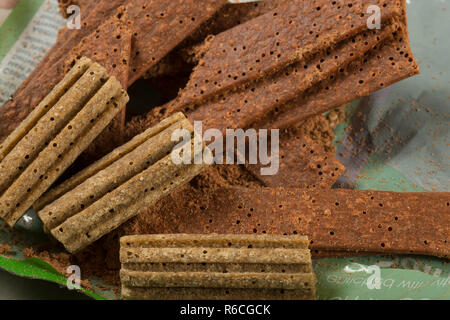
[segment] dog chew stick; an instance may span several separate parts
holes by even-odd
[[[155,126],[148,129],[144,132],[136,136],[125,144],[115,149],[110,153],[88,167],[73,176],[56,187],[51,189],[40,198],[33,206],[33,207],[37,212],[63,195],[76,187],[102,170],[108,167],[120,159],[134,151],[149,139],[153,138],[170,127],[178,123],[178,127],[184,123],[185,116],[181,113],[177,113],[163,120]],[[145,152],[149,152],[152,150],[148,150]]]
[[[188,37],[205,22],[209,20],[220,9],[227,4],[227,0],[211,0],[207,1],[187,0],[137,0],[133,1],[128,1],[126,7],[129,17],[134,20],[134,37],[135,41],[132,50],[132,55],[129,78],[129,86],[144,75],[152,67],[156,64],[178,45]]]
[[[177,114],[171,118],[165,123],[154,128],[151,128],[122,147],[114,153],[117,157],[113,155],[109,155],[92,166],[87,168],[78,175],[73,178],[68,180],[62,188],[57,188],[53,194],[54,201],[38,213],[44,224],[46,229],[51,230],[72,216],[79,212],[80,206],[87,207],[102,197],[113,189],[118,187],[156,162],[170,153],[177,143],[171,140],[172,134],[177,130],[183,129],[193,134],[193,128],[189,121],[181,114]],[[92,175],[85,180],[79,183],[80,177],[86,177],[88,174]],[[184,118],[174,122],[172,120],[180,117],[180,115]],[[172,121],[172,124],[163,130],[164,126]],[[104,166],[109,162],[111,162],[109,166]],[[66,188],[68,193],[63,194]],[[117,158],[112,162],[111,158]],[[78,186],[73,184],[79,182]]]
[[[204,161],[200,164],[189,164],[199,157],[199,151],[207,158],[212,158],[211,154],[197,135],[189,141],[184,141],[184,148],[195,150],[190,155],[190,163],[185,162],[178,164],[173,161],[172,149],[178,147],[171,139],[172,133],[179,128],[192,135],[193,129],[186,119],[183,120],[174,124],[154,137],[150,138],[139,146],[110,165],[89,178],[77,187],[44,208],[38,213],[44,223],[44,228],[63,244],[69,252],[77,252],[116,228],[139,213],[141,209],[151,205],[169,193],[177,187],[186,183],[200,173],[207,166]]]
[[[247,128],[253,123],[263,118],[268,113],[283,105],[314,85],[338,73],[340,69],[347,65],[357,58],[361,58],[375,46],[392,37],[392,33],[398,29],[398,24],[395,20],[392,24],[383,26],[383,30],[372,30],[359,34],[336,45],[316,55],[310,60],[292,64],[270,77],[264,78],[257,82],[250,84],[243,90],[237,90],[216,101],[207,102],[200,106],[190,113],[190,118],[204,121],[203,126],[209,128],[215,128],[223,130],[227,128]],[[260,128],[272,128],[266,126]]]
[[[76,159],[102,131],[128,101],[128,97],[117,80],[113,77],[109,77],[103,67],[86,59],[82,59],[79,63],[74,66],[74,71],[69,73],[42,102],[17,130],[12,133],[5,148],[11,150],[0,163],[0,167],[3,172],[1,184],[3,193],[0,199],[0,215],[11,227]],[[24,128],[32,128],[24,136]],[[80,70],[86,70],[82,76]]]
[[[356,60],[349,65],[343,68],[332,78],[325,80],[299,95],[297,98],[279,107],[278,113],[272,112],[267,114],[265,118],[259,123],[253,125],[265,127],[269,122],[272,128],[287,128],[293,126],[314,115],[323,113],[332,109],[346,104],[357,99],[419,73],[419,68],[410,48],[406,26],[403,26],[393,39],[379,46],[362,59]],[[330,96],[330,92],[336,92]]]
[[[220,299],[254,300],[271,299],[314,299],[316,278],[313,273],[311,257],[308,247],[308,237],[296,236],[247,235],[218,235],[169,234],[165,235],[146,235],[121,237],[120,248],[122,295],[124,299],[203,299],[207,300]]]
[[[106,0],[100,0],[95,3],[95,7],[87,15],[85,11],[82,11],[83,19],[83,25],[81,29],[75,30],[64,28],[61,35],[53,47],[47,53],[32,72],[16,91],[11,100],[8,100],[0,109],[0,117],[2,125],[0,127],[0,141],[5,139],[13,130],[38,104],[64,76],[63,69],[66,58],[74,48],[80,43],[82,39],[96,30],[118,7],[116,1]],[[100,42],[98,47],[103,46],[108,53],[108,55],[117,56],[123,51],[129,50],[129,45],[122,41],[127,38],[123,33],[120,40],[113,36],[120,45],[114,45],[108,41]],[[111,75],[112,68],[108,69],[110,66],[102,61],[95,60],[94,51],[89,57],[106,68]],[[111,52],[112,48],[119,48],[118,53]],[[118,32],[124,32],[121,30],[115,30]]]
[[[206,99],[237,87],[250,81],[262,78],[282,69],[290,64],[307,59],[311,55],[327,48],[367,29],[367,18],[364,14],[369,5],[377,5],[381,8],[383,23],[393,17],[401,15],[401,6],[399,1],[392,1],[378,0],[373,2],[362,0],[354,1],[350,7],[345,1],[314,1],[316,2],[295,0],[280,6],[270,12],[217,35],[213,39],[208,41],[209,49],[194,70],[186,87],[180,94],[180,105],[186,105],[200,103]]]
[[[375,252],[385,254],[420,254],[448,258],[450,254],[449,236],[450,224],[449,193],[401,193],[377,191],[342,190],[338,189],[326,190],[287,189],[281,188],[247,189],[237,188],[223,188],[212,194],[204,194],[200,191],[183,194],[175,194],[152,208],[142,217],[143,221],[155,221],[146,231],[150,233],[221,233],[244,234],[262,233],[273,234],[303,234],[308,236],[311,241],[310,250],[365,252]],[[193,199],[203,199],[193,205]],[[136,224],[144,223],[138,218]]]

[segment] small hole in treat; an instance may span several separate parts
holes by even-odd
[[[381,243],[381,247],[385,248],[383,247],[385,247],[385,243]]]

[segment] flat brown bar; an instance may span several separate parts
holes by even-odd
[[[420,254],[448,258],[450,253],[450,193],[401,193],[374,191],[343,190],[339,189],[327,190],[283,189],[246,189],[238,188],[220,189],[212,194],[203,194],[203,191],[191,188],[183,193],[175,194],[140,216],[134,223],[141,225],[145,223],[150,224],[145,232],[164,233],[225,233],[248,234],[259,233],[276,234],[303,234],[309,237],[311,250],[366,252],[376,252],[386,254]]]
[[[132,52],[132,63],[130,71],[129,86],[145,74],[145,72],[157,63],[186,38],[192,34],[199,26],[210,18],[227,3],[227,0],[211,0],[207,1],[189,0],[136,0],[128,2],[127,8],[129,16],[134,20],[134,29],[135,45]]]
[[[294,0],[263,15],[222,33],[216,36],[208,43],[209,49],[194,70],[186,87],[180,94],[180,105],[187,105],[200,102],[210,97],[215,96],[250,81],[264,77],[281,69],[294,62],[304,60],[311,55],[336,44],[367,29],[367,18],[364,13],[370,4],[378,4],[382,9],[382,17],[384,22],[401,13],[401,6],[399,1],[392,1],[378,0],[372,3],[364,0],[354,1],[351,6],[344,1],[310,1]]]
[[[311,116],[322,113],[343,105],[407,78],[419,74],[419,68],[410,48],[406,29],[404,28],[396,34],[394,40],[380,46],[366,56],[353,62],[347,67],[343,68],[335,75],[306,91],[295,99],[280,107],[277,113],[272,112],[267,115],[264,120],[254,126],[265,126],[270,123],[272,128],[288,128]]]

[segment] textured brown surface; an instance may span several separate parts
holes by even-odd
[[[132,49],[132,64],[130,69],[129,86],[145,74],[147,70],[156,64],[203,23],[209,19],[226,4],[227,0],[212,0],[208,1],[186,0],[137,0],[133,1],[129,1],[127,7],[128,15],[133,18],[134,26],[134,45]]]
[[[277,174],[273,175],[261,175],[261,171],[262,165],[248,165],[247,169],[267,187],[285,187],[314,188],[319,187],[329,189],[343,173],[345,168],[339,161],[335,159],[333,154],[325,151],[324,147],[303,133],[299,128],[287,131],[280,132],[280,157],[279,170]]]
[[[192,48],[203,41],[210,35],[215,35],[228,29],[257,17],[273,9],[278,5],[283,4],[290,0],[266,0],[264,1],[249,3],[228,3],[211,18],[200,26],[173,51],[153,67],[149,69],[145,75],[145,78],[152,78],[169,75],[174,75],[192,68],[194,64],[198,63],[198,52]]]
[[[116,10],[118,6],[116,2],[109,0],[100,0],[95,6],[88,16],[84,18],[82,28],[78,30],[68,30],[66,27],[55,44],[32,72],[16,91],[12,99],[3,105],[0,109],[0,117],[2,124],[0,127],[0,142],[24,119],[64,76],[63,71],[65,58],[76,45],[86,36],[90,34],[94,31]]]
[[[123,152],[119,158],[104,167],[98,168],[94,163],[94,168],[88,167],[83,172],[91,171],[96,172],[85,180],[72,187],[69,192],[61,195],[48,205],[39,211],[39,215],[46,229],[50,230],[61,224],[66,220],[78,213],[85,207],[89,206],[113,190],[117,188],[170,153],[177,143],[176,141],[171,141],[172,134],[175,130],[184,129],[191,133],[193,132],[193,127],[186,118],[176,121],[162,131],[149,129],[149,134],[143,139],[139,145],[127,152]],[[78,183],[78,178],[74,180]],[[71,180],[67,181],[70,185]],[[111,157],[108,154],[106,158]]]
[[[324,81],[305,92],[297,98],[286,104],[280,107],[278,113],[269,113],[264,122],[269,122],[275,128],[287,128],[313,115],[322,113],[337,107],[341,106],[361,97],[366,96],[373,92],[386,87],[404,79],[415,75],[419,73],[419,68],[410,49],[407,34],[405,28],[402,31],[397,33],[395,39],[379,47],[368,54],[362,59],[354,62],[331,79]],[[263,122],[259,125],[264,126]]]
[[[155,126],[148,129],[144,132],[134,137],[127,143],[115,149],[110,153],[105,156],[88,167],[79,172],[56,187],[50,190],[39,199],[33,206],[36,211],[39,211],[63,195],[98,173],[126,155],[134,151],[146,141],[151,138],[159,134],[176,123],[182,121],[186,117],[181,113],[177,113],[170,117],[165,119]]]
[[[288,189],[265,189],[221,188],[215,191],[190,188],[189,194],[183,193],[174,194],[139,216],[129,227],[144,233],[223,233],[250,234],[254,233],[281,234],[306,234],[311,241],[310,250],[369,252],[377,252],[385,254],[418,254],[448,257],[450,252],[449,237],[450,224],[449,193],[401,193],[347,190],[330,190],[326,192],[322,190]]]
[[[89,0],[58,0],[60,11],[63,17],[67,18],[68,16],[67,12],[67,8],[72,5],[76,5],[80,7],[81,12],[82,12],[84,16],[85,14],[91,11],[98,2],[97,1]],[[112,2],[115,0],[108,0]]]
[[[197,107],[190,113],[190,118],[194,120],[202,120],[205,128],[216,128],[223,131],[227,128],[248,128],[252,123],[256,123],[268,113],[294,98],[315,84],[333,75],[357,57],[363,57],[364,53],[368,51],[386,38],[391,36],[392,31],[397,29],[397,24],[384,27],[381,31],[370,32],[365,36],[361,34],[339,44],[334,48],[328,48],[326,52],[318,54],[307,62],[295,63],[272,76],[255,83],[250,84],[244,89],[226,95],[215,101],[208,102]],[[259,128],[270,128],[270,126],[264,126]]]
[[[4,172],[2,183],[3,194],[0,199],[0,211],[3,218],[11,227],[75,160],[114,118],[128,101],[128,97],[122,89],[121,84],[113,77],[109,77],[103,67],[87,59],[83,58],[54,89],[25,121],[30,130],[25,133],[20,126],[12,135],[18,137],[7,141],[12,141],[14,145],[9,147],[10,151],[1,162],[1,167]]]
[[[168,299],[192,298],[215,299],[220,297],[246,299],[266,299],[281,298],[314,299],[316,278],[313,273],[311,257],[308,247],[308,238],[300,236],[238,235],[205,235],[183,234],[147,235],[122,237],[120,241],[121,245],[120,259],[122,266],[120,273],[122,286],[122,294],[124,298],[144,299],[154,297],[154,289]],[[279,293],[269,297],[268,293],[274,293],[277,288]],[[254,289],[262,290],[258,295]],[[214,297],[211,292],[215,292],[218,296]],[[193,294],[189,297],[190,290]],[[287,291],[285,296],[282,291]]]
[[[353,2],[353,6],[341,1],[331,2],[327,1],[315,2],[295,0],[278,7],[270,12],[222,33],[214,37],[210,42],[210,48],[195,69],[188,84],[181,94],[180,101],[181,105],[200,102],[208,97],[213,96],[251,80],[256,79],[281,69],[291,63],[303,60],[312,54],[329,47],[347,38],[367,29],[367,19],[363,13],[369,4],[379,4],[383,12],[382,16],[385,21],[401,13],[399,2],[379,0],[373,3],[362,0]]]
[[[192,135],[193,129],[190,123],[184,118],[153,137],[149,137],[138,146],[89,178],[54,202],[47,206],[38,213],[44,223],[45,228],[71,252],[77,252],[116,228],[137,214],[141,208],[150,206],[161,198],[172,192],[176,188],[188,182],[206,168],[207,164],[175,164],[172,160],[172,149],[175,143],[171,141],[172,132],[179,128],[186,128]],[[193,139],[187,142],[189,148],[202,143],[202,139]],[[191,152],[191,161],[196,154]],[[208,149],[203,150],[209,156]],[[200,145],[200,151],[204,148]]]
[[[132,29],[129,24],[125,23],[128,19],[124,13],[123,6],[117,10],[122,15],[120,19],[117,17],[117,13],[106,21],[96,30],[88,36],[82,39],[80,43],[72,50],[66,58],[64,65],[64,73],[66,73],[76,62],[81,57],[85,56],[105,67],[109,75],[113,76],[121,83],[123,88],[127,87],[132,38]],[[119,114],[115,119],[95,141],[86,152],[88,156],[97,155],[102,155],[110,151],[123,142],[123,133],[126,116],[126,108],[123,108]]]

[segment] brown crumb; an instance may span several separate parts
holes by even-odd
[[[0,255],[5,255],[11,252],[12,250],[11,246],[7,244],[0,244]]]

